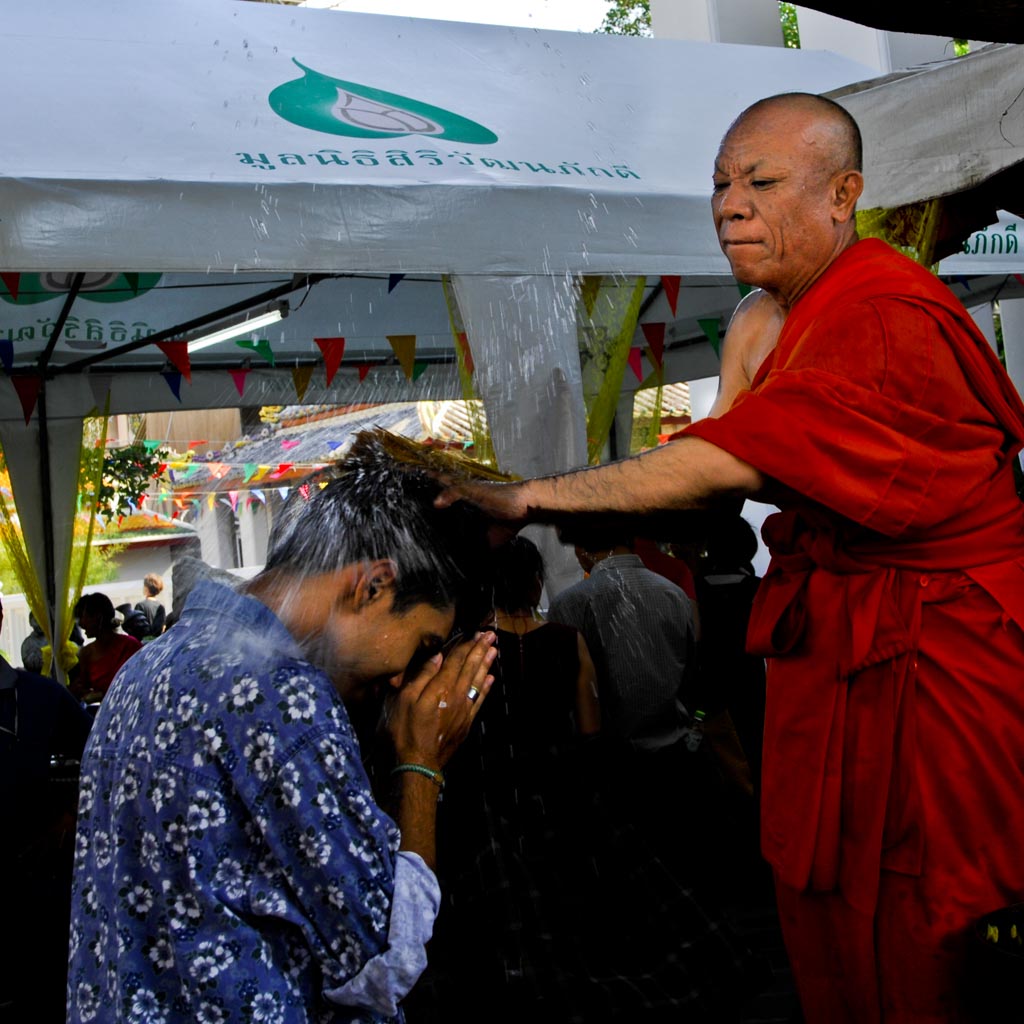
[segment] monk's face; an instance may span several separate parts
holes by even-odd
[[[765,289],[785,308],[790,307],[849,242],[853,202],[847,211],[837,206],[834,137],[818,114],[778,105],[748,116],[725,137],[716,159],[712,208],[720,244],[738,281]]]

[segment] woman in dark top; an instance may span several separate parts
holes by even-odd
[[[746,954],[723,921],[713,921],[651,853],[644,840],[610,813],[601,797],[602,779],[611,768],[603,746],[593,669],[585,645],[574,629],[543,621],[536,612],[544,579],[540,555],[530,542],[519,537],[496,553],[495,614],[499,654],[493,670],[496,679],[469,738],[448,766],[438,821],[438,872],[443,896],[426,974],[405,1003],[409,1024],[448,1024],[484,1020],[492,1024],[554,1024],[677,1020],[682,1009],[690,1021],[728,1021],[724,1003],[742,994]]]

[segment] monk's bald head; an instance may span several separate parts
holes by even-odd
[[[842,106],[824,97],[809,93],[785,93],[759,100],[742,112],[730,126],[723,140],[723,145],[736,133],[755,124],[760,127],[783,121],[792,124],[795,117],[807,126],[807,130],[813,134],[822,163],[821,170],[827,176],[846,170],[862,171],[863,162],[861,133],[855,120]]]

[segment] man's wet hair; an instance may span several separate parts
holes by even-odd
[[[817,109],[824,116],[831,119],[841,129],[843,136],[843,167],[838,167],[834,170],[863,170],[863,144],[861,132],[855,119],[842,105],[826,97],[817,94],[801,92],[786,92],[763,98],[750,105],[733,121],[726,133],[726,138],[750,117],[776,106],[803,106],[809,109]]]
[[[374,439],[365,439],[327,473],[312,477],[296,488],[273,526],[264,573],[276,572],[299,577],[332,572],[354,563],[389,559],[395,566],[393,608],[398,614],[422,602],[439,609],[456,607],[458,629],[476,629],[490,604],[490,558],[485,517],[475,507],[461,502],[441,510],[432,505],[443,486],[421,469],[400,464]]]

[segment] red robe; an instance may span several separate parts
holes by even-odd
[[[784,933],[806,1018],[816,1023],[967,1020],[962,985],[969,927],[984,913],[1024,898],[1024,507],[1015,492],[1011,461],[1024,442],[1024,407],[989,346],[957,300],[935,277],[876,240],[848,248],[791,310],[773,355],[725,415],[687,428],[781,483],[780,513],[764,524],[772,561],[755,605],[747,646],[769,658],[761,845],[776,874]]]

